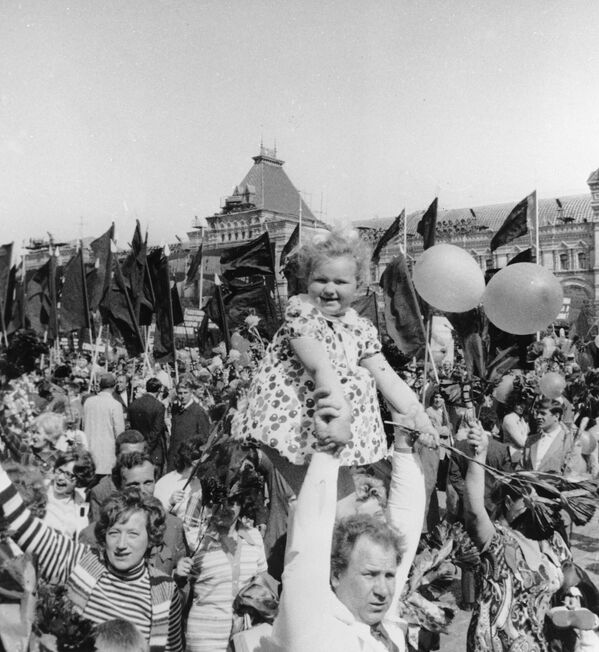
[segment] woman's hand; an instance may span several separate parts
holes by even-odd
[[[415,405],[407,413],[400,413],[391,409],[392,421],[400,426],[395,430],[395,443],[397,447],[410,447],[417,441],[424,446],[431,448],[437,448],[439,444],[439,435],[426,413],[420,405]],[[419,431],[417,436],[411,434],[402,429],[402,426],[410,430]]]
[[[177,490],[171,494],[169,501],[169,504],[174,507],[174,506],[183,501],[185,494],[186,493],[182,490]]]
[[[175,574],[180,577],[188,577],[191,572],[193,562],[190,557],[182,557],[178,562],[175,570]]]

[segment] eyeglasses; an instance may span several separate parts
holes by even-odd
[[[58,468],[56,469],[55,470],[55,474],[59,474],[63,476],[67,479],[71,481],[75,480],[76,478],[75,474],[63,468]]]

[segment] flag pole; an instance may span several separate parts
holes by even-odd
[[[421,399],[423,407],[425,403],[426,388],[427,384],[428,364],[429,345],[430,327],[431,323],[429,318],[426,325],[425,346],[425,352],[423,372],[422,399]]]
[[[215,273],[215,290],[218,308],[222,323],[224,340],[227,353],[230,351],[231,345],[230,337],[222,293],[222,288],[220,278]]]
[[[203,292],[204,270],[204,253],[203,249],[204,233],[204,226],[202,226],[200,230],[201,234],[201,238],[202,242],[200,246],[202,247],[202,258],[200,262],[200,268],[199,291],[199,307],[200,311],[202,309],[203,301]]]
[[[5,303],[0,297],[0,325],[2,332],[3,339],[6,347],[8,347],[8,341],[6,328],[5,315],[4,313],[5,309]]]

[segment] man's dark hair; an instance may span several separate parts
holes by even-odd
[[[162,384],[160,380],[156,378],[150,378],[146,383],[146,391],[152,394],[160,392],[162,388]]]
[[[180,473],[200,459],[201,455],[201,448],[204,442],[202,438],[198,437],[192,437],[192,438],[185,440],[178,448],[175,454],[174,465],[176,471]]]
[[[562,418],[564,409],[562,404],[556,400],[548,399],[543,399],[537,403],[535,407],[536,411],[545,410],[549,410],[552,414],[560,419]]]
[[[118,490],[122,488],[122,470],[127,468],[127,470],[144,465],[147,461],[153,466],[155,479],[157,475],[158,471],[151,457],[147,451],[143,452],[133,451],[135,452],[125,453],[118,456],[116,463],[112,470],[112,479],[115,486]]]
[[[358,539],[362,536],[366,537],[371,541],[383,547],[394,550],[397,564],[401,561],[404,550],[403,541],[399,534],[386,523],[369,515],[353,515],[339,520],[334,528],[331,557],[331,574],[337,578],[348,566],[350,557]]]
[[[129,429],[124,431],[117,436],[115,440],[115,448],[118,456],[121,446],[124,444],[131,444],[146,443],[146,440],[142,433],[133,429]]]

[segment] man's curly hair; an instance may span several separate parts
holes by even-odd
[[[143,511],[146,515],[146,527],[148,538],[148,548],[145,555],[150,556],[153,548],[162,545],[166,528],[166,515],[163,507],[159,500],[136,489],[132,488],[121,492],[114,492],[103,505],[94,531],[97,542],[101,547],[105,548],[107,531],[115,524],[125,522],[132,514]]]
[[[331,572],[333,576],[337,577],[348,567],[351,554],[359,537],[363,536],[380,546],[394,550],[397,564],[400,563],[404,550],[404,543],[402,537],[391,527],[383,521],[377,519],[370,515],[360,514],[343,518],[338,521],[334,529],[331,556]]]

